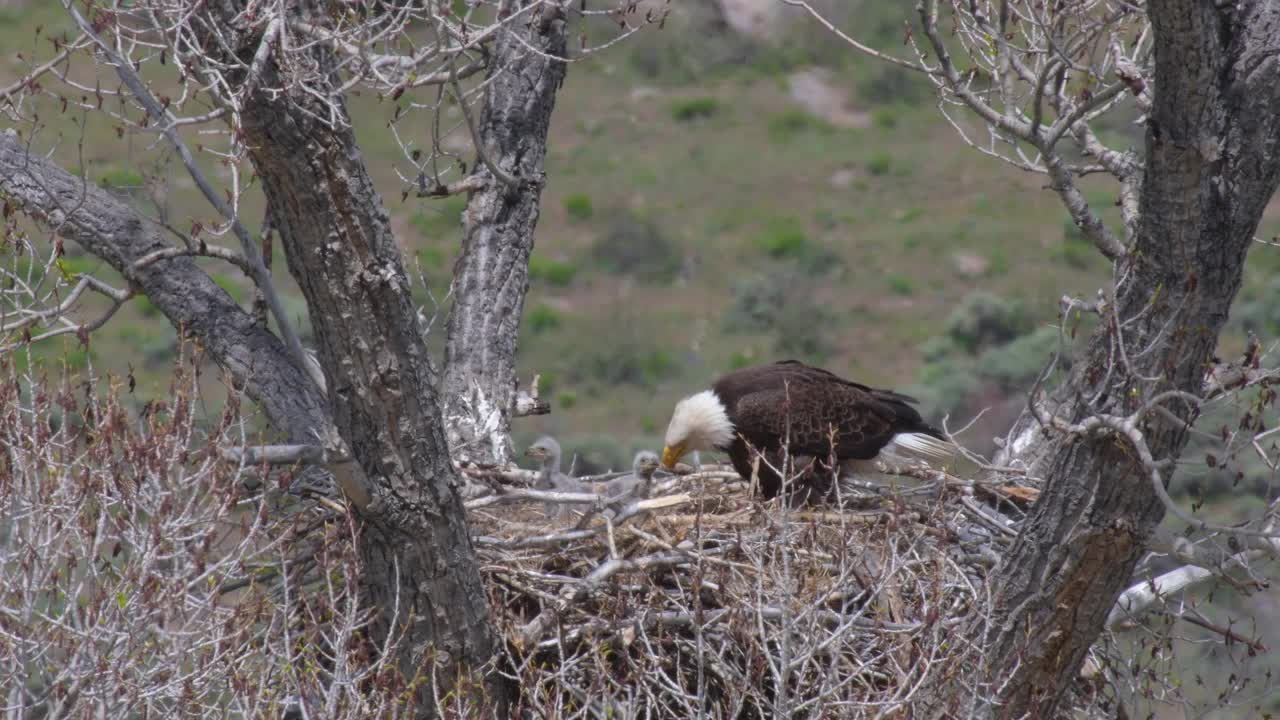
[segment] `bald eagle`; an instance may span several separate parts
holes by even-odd
[[[726,451],[739,475],[750,483],[753,473],[753,449],[764,456],[757,471],[761,492],[766,499],[778,495],[782,488],[781,478],[768,464],[780,468],[781,450],[785,440],[791,457],[811,458],[810,472],[831,475],[825,461],[834,455],[840,462],[875,459],[883,450],[901,450],[935,458],[951,457],[955,449],[940,430],[925,422],[912,406],[916,399],[893,391],[876,389],[847,380],[829,372],[792,359],[732,372],[716,380],[711,388],[685,398],[675,406],[665,437],[662,465],[670,469],[690,451]]]

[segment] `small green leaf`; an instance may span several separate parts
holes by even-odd
[[[74,282],[79,273],[72,271],[62,258],[58,258],[56,261],[56,265],[63,278],[68,282]]]

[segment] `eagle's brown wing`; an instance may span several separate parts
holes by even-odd
[[[899,432],[911,432],[919,417],[912,408],[894,399],[877,397],[875,391],[844,383],[813,382],[797,378],[782,387],[774,387],[743,393],[728,410],[736,429],[753,445],[761,449],[776,449],[789,437],[791,452],[825,458],[833,449],[839,459],[870,459]]]

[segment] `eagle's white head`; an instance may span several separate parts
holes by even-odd
[[[725,406],[713,391],[706,390],[680,400],[675,407],[666,432],[662,457],[662,466],[672,469],[686,453],[696,451],[708,451],[726,448],[733,440],[734,427],[728,416]]]

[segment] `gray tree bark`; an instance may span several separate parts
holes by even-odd
[[[329,412],[369,481],[371,499],[358,505],[366,598],[379,611],[374,638],[404,630],[399,665],[412,676],[429,657],[444,655],[451,671],[477,667],[488,659],[493,642],[475,561],[467,538],[448,447],[482,463],[508,458],[515,344],[542,178],[546,128],[564,64],[527,51],[512,33],[552,56],[563,54],[563,19],[547,14],[499,35],[492,60],[509,71],[493,78],[478,132],[488,161],[475,170],[486,183],[470,203],[449,332],[444,392],[450,420],[474,418],[447,438],[397,246],[348,124],[341,99],[328,86],[280,97],[262,89],[285,86],[269,61],[242,114],[246,143],[272,205],[291,270],[309,303],[329,386]],[[1245,255],[1280,176],[1280,83],[1274,83],[1280,51],[1280,7],[1262,1],[1221,8],[1189,0],[1153,0],[1149,6],[1156,46],[1155,89],[1147,136],[1141,207],[1134,243],[1118,264],[1114,322],[1103,322],[1054,412],[1070,424],[1100,413],[1126,416],[1166,389],[1197,394],[1240,281]],[[1053,716],[1164,512],[1130,444],[1112,434],[1047,434],[1028,416],[1002,465],[1031,457],[1033,473],[1046,479],[1042,496],[1000,571],[988,672],[1004,688],[990,712],[998,717]],[[187,258],[174,258],[134,271],[135,260],[164,244],[158,233],[107,195],[31,155],[14,139],[0,138],[0,190],[123,272],[179,327],[201,338],[295,442],[328,423],[318,394],[278,341],[254,322]],[[1194,412],[1185,402],[1164,405],[1177,419],[1151,414],[1141,429],[1157,461],[1177,458]],[[228,22],[238,8],[227,0],[209,5]],[[318,45],[311,51],[320,65],[332,65],[327,50]],[[338,124],[322,124],[331,103],[338,108]],[[417,694],[429,707],[429,685]]]
[[[297,367],[281,340],[252,318],[189,257],[166,258],[137,269],[137,262],[155,251],[172,247],[155,227],[124,202],[90,182],[67,172],[50,160],[29,153],[24,143],[15,135],[0,133],[0,196],[17,204],[24,213],[43,222],[61,237],[76,242],[88,252],[104,260],[149,300],[182,334],[199,340],[219,366],[228,371],[251,399],[260,404],[271,423],[290,443],[313,444],[328,436],[329,422],[324,400],[303,369]]]
[[[289,86],[273,59],[264,64],[260,82],[243,103],[241,118],[249,154],[263,186],[291,271],[307,301],[329,390],[329,410],[339,433],[369,480],[370,502],[359,511],[364,600],[377,612],[370,632],[377,645],[390,635],[402,635],[397,661],[406,678],[418,680],[416,695],[421,713],[433,714],[433,693],[448,691],[457,675],[480,669],[489,660],[494,641],[488,621],[486,598],[469,539],[455,473],[441,422],[440,403],[400,253],[386,211],[368,173],[348,120],[344,99],[333,92],[336,82],[307,93],[295,88],[281,94],[271,89]],[[319,68],[334,67],[332,52],[319,44],[310,53]],[[434,661],[444,662],[437,672],[445,687],[425,681]]]
[[[237,109],[238,129],[263,188],[292,273],[307,300],[328,385],[328,405],[279,340],[235,304],[190,258],[176,257],[135,269],[136,260],[167,245],[159,232],[125,204],[32,155],[14,138],[0,139],[0,188],[32,214],[112,263],[175,324],[210,347],[216,360],[236,376],[292,443],[313,444],[335,429],[362,469],[346,492],[360,520],[365,601],[378,612],[370,631],[376,646],[389,636],[402,637],[396,660],[407,678],[421,680],[429,662],[444,661],[436,673],[445,687],[422,681],[414,688],[421,714],[434,714],[433,695],[489,661],[494,640],[449,453],[451,439],[463,460],[502,463],[510,459],[509,422],[518,402],[521,413],[544,412],[545,405],[515,390],[514,357],[540,195],[550,114],[565,71],[565,26],[563,8],[520,0],[505,7],[507,13],[533,7],[495,37],[479,126],[480,154],[469,186],[473,188],[449,326],[448,365],[443,391],[461,427],[452,439],[445,436],[441,404],[388,216],[366,170],[333,74],[301,89],[299,76],[279,67],[242,1],[214,0],[194,10],[192,26],[208,31],[202,52],[250,54],[255,73]],[[321,26],[330,21],[321,4],[298,3],[288,10],[296,21]],[[319,42],[306,51],[317,69],[337,67],[332,50]],[[244,81],[224,73],[222,83]]]
[[[448,440],[458,461],[505,466],[512,458],[510,432],[516,397],[515,360],[520,319],[528,286],[528,262],[533,246],[544,174],[547,136],[556,93],[566,74],[566,63],[555,59],[566,55],[565,17],[558,7],[547,5],[499,36],[493,45],[483,106],[477,130],[481,155],[473,171],[485,186],[471,196],[464,218],[464,244],[454,272],[454,302],[448,325],[446,360],[442,389]],[[511,11],[533,4],[533,0],[512,3]]]
[[[1139,221],[1133,247],[1117,262],[1114,306],[1091,339],[1087,357],[1075,367],[1054,414],[1072,424],[1101,413],[1124,417],[1133,413],[1161,392],[1176,390],[1200,396],[1218,338],[1240,285],[1245,258],[1264,209],[1280,181],[1280,83],[1275,82],[1280,54],[1280,5],[1266,1],[1224,6],[1190,0],[1152,0],[1148,5],[1155,41],[1154,105],[1149,116]],[[1036,418],[1024,415],[1000,464],[1024,461],[1044,482],[1043,492],[999,571],[988,679],[1003,688],[990,712],[998,718],[1053,717],[1122,590],[1127,584],[1165,510],[1131,443],[1113,433],[1072,434],[1042,430]],[[1196,417],[1191,402],[1173,401],[1162,404],[1174,417],[1151,412],[1140,428],[1156,461],[1176,459],[1186,443],[1188,423]]]

